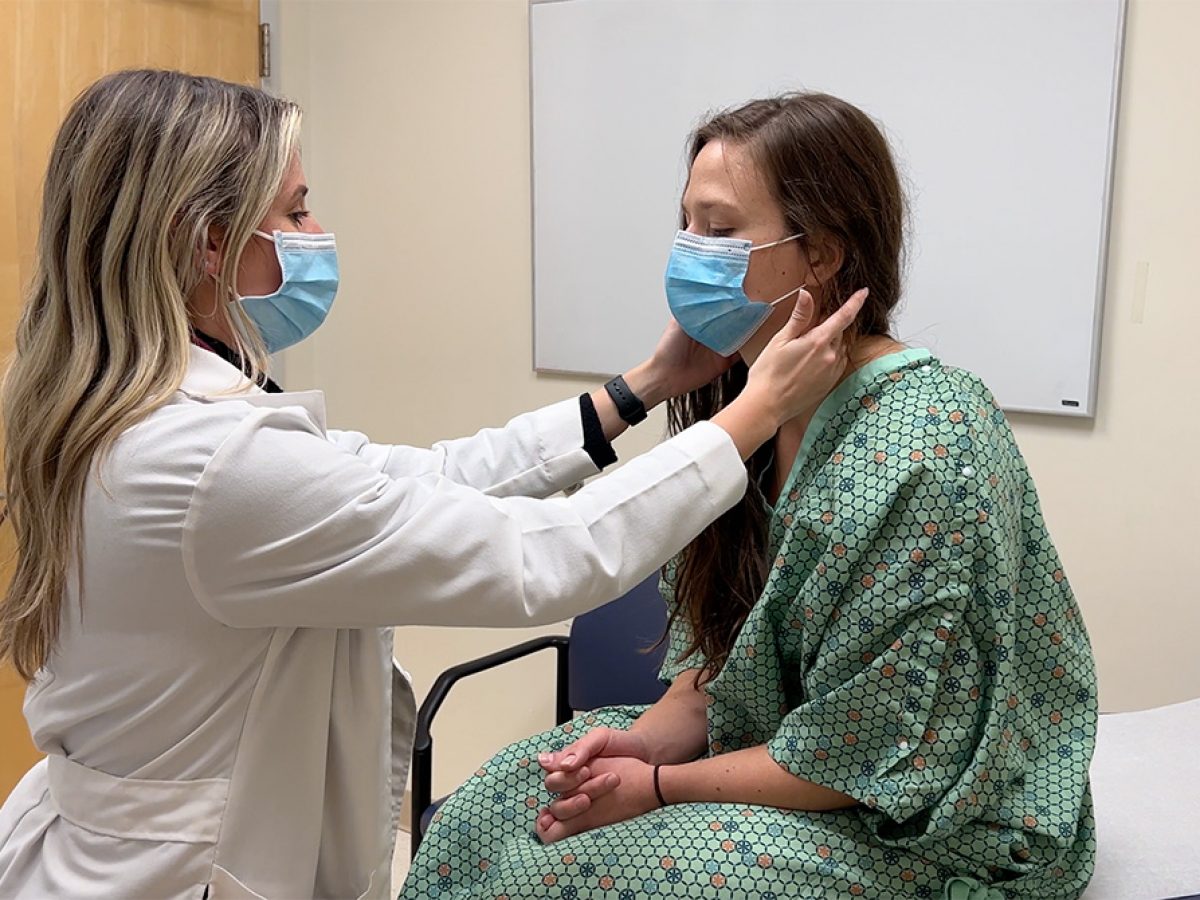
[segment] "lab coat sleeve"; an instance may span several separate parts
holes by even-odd
[[[365,435],[355,432],[329,431],[328,440],[358,456],[374,468],[396,479],[427,474],[439,474],[455,482],[498,496],[547,497],[597,474],[598,470],[585,450],[579,399],[571,399],[516,417],[502,427],[485,429],[470,437],[439,442],[429,449],[371,443]]]
[[[711,423],[700,423],[569,497],[546,499],[490,496],[438,473],[393,477],[330,441],[296,411],[259,409],[247,416],[224,441],[198,479],[183,524],[181,547],[186,575],[197,600],[215,619],[234,627],[356,627],[410,624],[492,626],[520,626],[563,620],[616,597],[648,576],[744,494],[745,468],[728,434]]]

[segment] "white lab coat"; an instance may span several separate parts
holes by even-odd
[[[263,394],[219,357],[194,347],[185,383],[171,401],[121,437],[85,495],[82,576],[67,591],[58,649],[28,692],[25,710],[36,744],[49,756],[29,772],[0,810],[0,897],[210,898],[386,897],[400,800],[405,787],[415,717],[412,687],[393,667],[393,624],[518,626],[562,620],[613,598],[647,576],[743,494],[746,472],[726,432],[704,422],[569,497],[543,499],[597,472],[583,448],[578,402],[571,400],[515,419],[506,426],[426,450],[375,445],[357,433],[326,431],[321,393]]]

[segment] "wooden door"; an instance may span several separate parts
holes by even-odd
[[[0,0],[0,358],[7,360],[13,350],[13,335],[24,288],[31,271],[38,222],[42,179],[56,128],[75,95],[101,75],[125,68],[171,68],[247,84],[258,85],[258,0]],[[0,799],[7,795],[37,757],[20,710],[25,686],[11,669],[0,666]],[[13,548],[12,529],[0,526],[0,590],[7,583]]]

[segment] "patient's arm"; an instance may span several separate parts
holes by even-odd
[[[771,757],[765,744],[680,765],[663,766],[659,773],[659,784],[664,798],[669,803],[713,802],[764,805],[787,809],[814,811],[826,811],[856,806],[858,801],[847,795],[824,787],[791,774]]]
[[[575,791],[586,778],[586,770],[597,757],[629,757],[653,764],[669,764],[690,761],[702,754],[706,746],[706,697],[696,686],[697,670],[686,670],[677,676],[666,693],[640,717],[628,731],[598,727],[558,752],[539,754],[539,762],[547,773],[546,786],[552,793]]]
[[[644,760],[653,764],[671,764],[687,762],[695,759],[705,751],[707,738],[707,695],[695,685],[699,670],[685,670],[676,677],[667,692],[634,723],[629,732],[641,737],[649,751]]]
[[[556,753],[541,753],[538,762],[546,772],[545,786],[548,791],[562,796],[553,809],[565,815],[582,813],[593,802],[616,788],[620,777],[608,767],[598,765],[599,761],[621,759],[651,765],[681,763],[694,759],[704,752],[706,745],[706,695],[696,687],[697,670],[685,670],[676,677],[665,695],[645,712],[628,731],[598,727]]]
[[[660,766],[660,788],[667,803],[718,802],[773,806],[778,808],[823,811],[856,806],[856,799],[790,774],[771,757],[765,745],[696,760],[706,749],[706,694],[696,687],[697,669],[680,672],[663,698],[642,715],[628,732],[604,728],[594,730],[556,754],[544,754],[540,760],[547,773],[546,788],[560,796],[539,813],[535,830],[547,842],[645,813],[659,805],[653,790],[653,766]]]
[[[790,774],[772,759],[765,744],[688,763],[661,766],[659,787],[667,803],[715,802],[765,806],[811,811],[827,811],[855,806],[857,800]],[[540,812],[534,827],[539,838],[547,844],[592,829],[624,821],[654,810],[660,805],[653,786],[654,765],[626,756],[593,757],[588,767],[591,785],[604,784],[604,789],[593,796],[581,792],[560,797]]]

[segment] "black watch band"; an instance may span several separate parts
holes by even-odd
[[[621,419],[631,426],[639,423],[647,418],[647,413],[644,405],[640,399],[632,392],[622,376],[618,375],[605,385],[605,389],[613,401]]]

